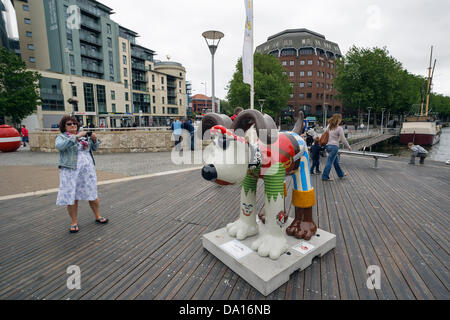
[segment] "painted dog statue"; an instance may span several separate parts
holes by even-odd
[[[282,229],[287,222],[288,215],[285,211],[284,201],[287,194],[284,180],[286,176],[293,176],[292,202],[295,207],[295,219],[286,230],[287,235],[302,239],[309,240],[316,234],[317,227],[312,218],[312,208],[315,204],[315,193],[311,183],[310,175],[308,150],[305,142],[300,136],[303,126],[303,115],[301,111],[293,132],[285,132],[279,133],[272,118],[255,110],[244,110],[233,122],[226,115],[212,114],[207,114],[202,121],[202,133],[209,131],[211,135],[212,143],[202,171],[202,176],[207,180],[215,182],[221,185],[242,184],[240,216],[236,222],[227,225],[227,231],[230,236],[242,240],[258,234],[259,230],[256,218],[256,195],[258,180],[263,179],[265,187],[265,214],[259,216],[265,225],[251,247],[261,256],[276,260],[288,250],[287,239]]]

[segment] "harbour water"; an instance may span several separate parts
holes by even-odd
[[[446,127],[448,128],[444,128],[441,134],[441,138],[439,143],[432,146],[427,146],[425,147],[429,152],[428,158],[431,160],[445,162],[450,159],[450,127]],[[376,152],[387,153],[393,154],[395,156],[406,157],[410,157],[411,153],[407,146],[400,144],[398,140],[382,143],[372,148],[372,151]]]

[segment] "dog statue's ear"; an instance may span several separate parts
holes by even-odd
[[[231,127],[232,123],[231,119],[227,116],[223,114],[212,113],[208,113],[210,114],[205,115],[202,120],[202,137],[206,131],[217,125],[220,125],[228,129]]]
[[[303,111],[299,111],[298,113],[297,120],[295,126],[293,130],[293,132],[299,135],[301,135],[305,127],[304,119],[304,115]]]
[[[256,132],[261,142],[267,145],[269,144],[273,144],[277,141],[278,137],[278,131],[275,123],[271,117],[266,114],[264,115],[258,111],[253,109],[249,109],[240,113],[237,117],[233,122],[231,129],[237,134],[238,130],[243,130],[243,132],[247,132],[253,125],[256,130]]]

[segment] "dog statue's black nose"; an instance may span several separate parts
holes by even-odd
[[[202,175],[205,180],[212,181],[217,179],[217,171],[214,165],[210,164],[210,165],[203,167],[202,171]]]

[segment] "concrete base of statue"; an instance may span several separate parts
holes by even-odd
[[[286,235],[289,247],[288,251],[277,260],[273,260],[268,257],[264,258],[259,256],[258,253],[251,250],[251,245],[259,236],[255,236],[242,241],[239,241],[229,236],[225,228],[213,232],[202,236],[203,247],[207,250],[252,286],[262,294],[266,296],[273,292],[289,280],[290,275],[297,271],[303,270],[309,267],[315,257],[321,257],[336,247],[336,236],[325,231],[319,229],[314,237],[309,241],[301,240]],[[293,222],[292,217],[285,226],[282,232]],[[265,227],[262,223],[258,222],[260,230]]]

